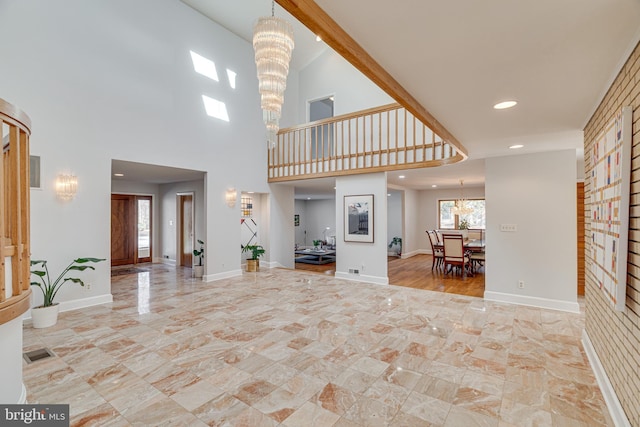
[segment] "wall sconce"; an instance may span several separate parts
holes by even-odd
[[[64,200],[70,200],[74,198],[77,192],[77,183],[78,185],[77,177],[73,175],[58,175],[56,182],[56,193],[58,197]]]
[[[226,204],[231,208],[234,208],[237,200],[237,193],[235,189],[234,188],[230,188],[226,190],[225,197]]]

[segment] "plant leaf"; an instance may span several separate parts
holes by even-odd
[[[92,258],[79,258],[74,260],[74,263],[78,263],[81,264],[90,262],[97,263],[103,261],[107,260],[106,259]]]
[[[71,266],[67,269],[70,270],[83,271],[87,269],[95,270],[95,267],[87,265],[83,266],[78,266],[72,265],[74,266]]]

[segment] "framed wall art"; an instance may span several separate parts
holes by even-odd
[[[367,195],[352,195],[344,196],[344,242],[357,242],[374,243],[374,194]]]
[[[595,140],[592,150],[593,167],[590,178],[591,182],[591,248],[593,261],[591,271],[597,283],[607,299],[616,310],[623,311],[625,307],[627,280],[627,259],[631,166],[632,112],[631,107],[624,107]]]

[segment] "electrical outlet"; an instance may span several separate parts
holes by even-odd
[[[85,282],[85,286],[84,286],[86,291],[90,291],[92,286],[92,283],[90,282]]]
[[[522,289],[525,287],[525,284],[523,280],[519,280],[518,282],[518,286],[521,290]]]
[[[516,232],[517,230],[517,225],[515,224],[501,224],[500,227],[500,231],[505,232]]]
[[[353,274],[358,275],[360,271],[357,269],[350,268],[349,270],[349,274]]]

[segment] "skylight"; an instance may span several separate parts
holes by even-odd
[[[218,75],[216,70],[215,63],[212,61],[192,51],[190,51],[191,56],[194,66],[196,72],[210,78],[215,81],[219,81]]]
[[[202,95],[202,97],[207,115],[224,121],[229,122],[229,118],[225,103],[207,96]]]
[[[227,69],[227,74],[229,82],[230,87],[234,89],[236,88],[236,75],[237,75],[234,71]]]

